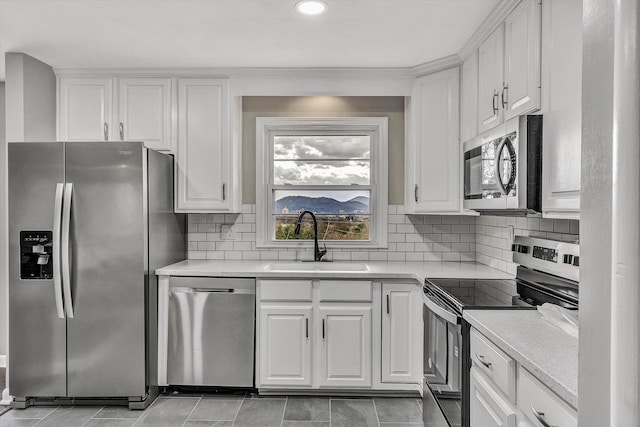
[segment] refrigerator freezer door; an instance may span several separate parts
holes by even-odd
[[[146,152],[141,143],[114,142],[106,143],[67,142],[66,147],[66,182],[73,185],[73,201],[71,206],[70,247],[70,270],[74,317],[67,319],[68,350],[68,395],[75,397],[124,397],[145,396],[146,390],[145,335],[146,251]]]
[[[57,184],[64,182],[64,145],[60,143],[9,143],[8,147],[9,163],[9,346],[10,350],[9,367],[11,374],[9,381],[10,393],[15,397],[38,396],[66,396],[66,333],[65,320],[57,316],[54,281],[49,279],[20,280],[20,231],[53,231],[55,197]],[[52,262],[59,262],[53,255]]]

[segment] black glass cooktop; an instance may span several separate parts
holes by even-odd
[[[428,281],[435,285],[446,294],[459,309],[463,308],[496,307],[509,307],[522,305],[521,302],[515,301],[514,297],[518,297],[516,280],[512,279],[502,280],[474,279],[429,279]]]

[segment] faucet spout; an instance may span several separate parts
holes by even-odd
[[[315,216],[311,211],[306,210],[301,212],[297,220],[294,232],[294,235],[299,235],[301,226],[301,222],[303,218],[306,214],[310,215],[313,221],[314,241],[314,261],[321,261],[322,257],[327,253],[326,244],[324,246],[324,250],[319,250],[318,237],[318,229],[317,220]]]

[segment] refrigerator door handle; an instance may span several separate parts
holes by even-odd
[[[57,313],[57,317],[61,319],[65,318],[63,299],[63,295],[61,279],[61,273],[60,269],[61,265],[60,256],[61,232],[62,209],[64,185],[63,183],[57,183],[55,196],[53,222],[53,245],[52,249],[53,269],[53,277],[55,300]]]
[[[61,256],[62,264],[63,292],[66,311],[68,319],[74,317],[73,301],[71,291],[70,264],[70,225],[71,209],[73,193],[73,183],[66,183],[64,190],[62,223]]]

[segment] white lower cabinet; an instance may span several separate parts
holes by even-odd
[[[421,368],[422,328],[420,284],[416,283],[391,284],[362,280],[304,280],[270,279],[258,281],[257,368],[256,385],[259,389],[364,390],[404,390],[419,391],[422,385]],[[382,318],[381,310],[383,294],[389,296],[392,319]]]
[[[382,382],[420,382],[422,375],[422,352],[423,348],[421,340],[416,341],[416,336],[423,336],[422,329],[423,324],[422,317],[422,304],[421,288],[408,284],[401,284],[383,283],[382,288],[382,378]]]
[[[547,387],[535,378],[528,372],[520,366],[518,381],[518,408],[524,416],[532,425],[540,427],[552,426],[573,427],[577,427],[577,412],[556,395]]]
[[[319,387],[371,387],[372,383],[372,339],[371,335],[372,323],[372,306],[358,306],[331,304],[330,306],[319,306],[320,320],[320,331],[321,342],[319,348],[318,360],[320,369]]]
[[[474,328],[471,328],[471,344],[472,364],[470,379],[470,427],[512,426],[523,427],[546,427],[550,426],[577,427],[577,411],[521,366],[516,367],[517,362]]]
[[[515,410],[496,387],[492,385],[488,379],[474,367],[471,369],[470,390],[470,427],[516,427],[516,414]]]
[[[261,351],[259,360],[260,366],[260,384],[281,385],[311,386],[311,347],[309,329],[312,313],[311,304],[299,306],[269,307],[261,307],[259,321],[261,326],[259,339]]]

